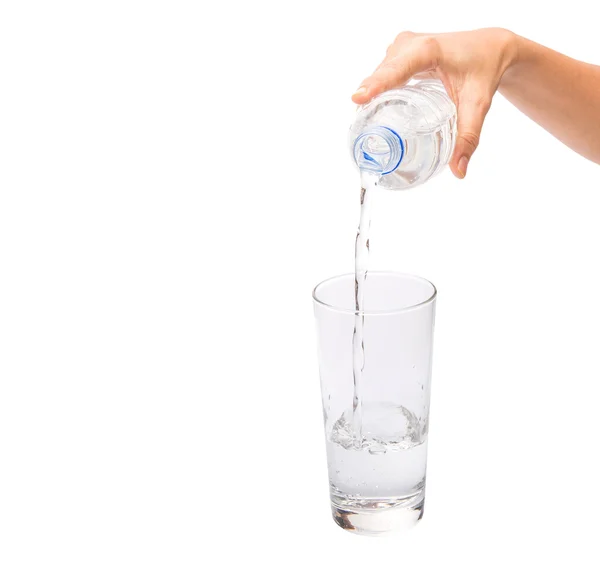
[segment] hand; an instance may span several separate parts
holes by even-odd
[[[450,167],[456,177],[464,178],[470,159],[478,145],[484,120],[503,75],[516,59],[516,36],[508,30],[492,28],[465,32],[438,34],[417,34],[409,32],[401,32],[387,51],[386,57],[373,74],[364,80],[352,98],[355,103],[364,104],[380,93],[403,85],[412,78],[439,78],[457,107],[457,140]]]

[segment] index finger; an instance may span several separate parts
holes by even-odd
[[[384,91],[401,86],[417,74],[433,70],[437,67],[439,59],[439,45],[436,39],[432,37],[415,37],[399,54],[390,59],[386,59],[376,71],[362,82],[360,88],[352,95],[352,100],[357,104],[363,104]]]

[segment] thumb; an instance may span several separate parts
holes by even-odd
[[[466,176],[467,168],[469,162],[479,143],[483,123],[491,104],[491,98],[484,96],[475,96],[462,95],[459,100],[457,114],[457,138],[453,155],[450,164],[450,168],[455,176],[462,179]]]

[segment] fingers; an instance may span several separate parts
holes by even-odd
[[[362,82],[360,87],[351,98],[357,104],[363,104],[384,91],[403,85],[412,77],[417,74],[433,70],[437,67],[440,56],[440,49],[436,38],[429,36],[414,36],[404,43],[393,55],[389,55],[376,71]]]
[[[463,89],[459,99],[457,114],[457,139],[453,155],[450,164],[450,168],[455,176],[462,179],[466,176],[468,164],[479,143],[483,123],[491,104],[491,97],[484,96],[484,92],[474,89],[470,91]]]

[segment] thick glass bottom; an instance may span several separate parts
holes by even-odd
[[[358,534],[372,536],[382,536],[392,533],[405,531],[411,528],[422,518],[424,511],[424,488],[415,494],[400,498],[380,499],[354,499],[337,495],[332,495],[332,512],[334,520],[341,528]]]

